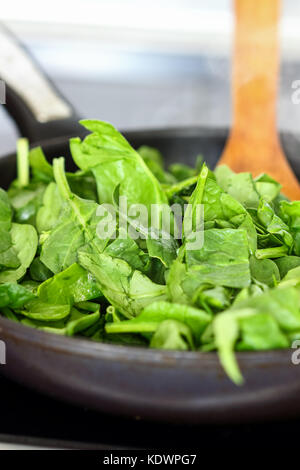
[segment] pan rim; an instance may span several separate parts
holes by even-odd
[[[80,337],[69,337],[39,330],[33,328],[2,317],[0,317],[0,339],[9,339],[13,341],[22,341],[38,347],[43,350],[50,350],[63,353],[92,358],[99,358],[115,362],[130,363],[134,362],[139,363],[163,366],[179,367],[181,366],[193,368],[195,365],[199,368],[199,359],[202,365],[212,366],[220,363],[217,352],[161,350],[142,347],[103,343],[94,341]],[[273,361],[278,365],[281,363],[286,365],[287,356],[291,357],[292,349],[286,348],[262,351],[249,351],[235,352],[237,359],[249,362],[249,365],[262,365],[267,364],[269,367]]]
[[[151,137],[154,135],[158,137],[168,137],[172,136],[181,138],[186,136],[186,138],[204,136],[213,137],[215,136],[219,138],[226,139],[230,131],[229,127],[220,126],[216,127],[197,125],[187,125],[183,126],[172,126],[157,128],[146,128],[118,129],[125,137],[127,139],[133,138],[137,136],[147,136]],[[84,138],[87,134],[83,129],[82,134],[78,136],[78,134],[55,137],[40,140],[30,143],[30,149],[38,146],[45,147],[53,145],[65,145],[71,138],[76,137]],[[16,156],[15,152],[10,152],[0,156],[0,167],[1,165],[1,161],[12,159]],[[281,135],[289,134],[289,132],[282,131]],[[300,132],[299,134],[299,141],[300,139]]]

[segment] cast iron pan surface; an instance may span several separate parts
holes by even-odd
[[[229,423],[295,416],[300,413],[300,369],[291,362],[292,350],[284,350],[236,354],[246,381],[244,386],[237,387],[228,379],[221,366],[215,353],[206,353],[163,351],[103,344],[76,338],[68,338],[35,330],[0,317],[0,339],[5,341],[7,353],[6,365],[0,367],[0,372],[22,384],[35,390],[71,403],[120,416],[139,417],[151,420],[182,423]],[[228,133],[224,130],[196,128],[130,132],[124,134],[135,148],[143,144],[156,147],[163,153],[167,165],[172,162],[180,161],[193,164],[197,154],[202,153],[209,165],[213,167],[222,151]],[[62,109],[61,105],[53,109],[51,122],[38,122],[31,102],[25,90],[15,90],[12,85],[9,89],[7,109],[14,117],[22,135],[26,135],[35,146],[39,140],[48,158],[66,155],[68,168],[72,169],[68,148],[68,136],[80,134],[75,112],[68,104],[70,112],[67,116],[54,119],[55,112]],[[286,134],[281,136],[284,149],[296,173],[300,176],[300,137]],[[15,176],[15,154],[0,158],[0,186],[6,188]],[[39,70],[34,70],[44,82],[45,93],[57,93],[58,101],[63,99]],[[10,37],[14,47],[15,61],[24,50]],[[0,46],[0,76],[1,72],[1,50]],[[5,80],[10,84],[7,72]]]

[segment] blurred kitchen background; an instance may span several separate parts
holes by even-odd
[[[49,2],[10,0],[1,4],[0,18],[26,45],[61,91],[75,106],[82,117],[97,118],[110,121],[120,129],[156,128],[193,125],[228,127],[231,120],[230,91],[230,59],[233,29],[233,13],[231,0],[112,0],[53,0]],[[300,132],[300,106],[292,103],[292,82],[300,78],[300,0],[284,0],[280,32],[282,57],[280,93],[278,104],[278,122],[280,129]],[[13,123],[6,115],[4,106],[0,106],[0,155],[14,149],[17,133]]]

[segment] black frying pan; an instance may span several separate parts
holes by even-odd
[[[244,386],[238,387],[231,383],[223,371],[215,353],[173,352],[101,344],[81,339],[64,337],[35,330],[0,317],[0,339],[6,342],[8,364],[0,366],[0,372],[26,386],[63,400],[105,412],[155,420],[192,423],[209,422],[239,422],[300,415],[300,367],[291,364],[292,349],[270,352],[242,353],[237,354],[246,382]],[[7,109],[14,118],[22,134],[28,137],[33,145],[39,142],[49,158],[65,155],[71,168],[68,145],[68,136],[83,134],[76,121],[77,117],[73,109],[59,94],[15,40],[0,29],[0,44],[5,42],[10,51],[10,59],[6,63],[1,57],[2,51],[0,46],[0,71],[7,84]],[[167,163],[178,161],[192,163],[199,152],[203,153],[209,165],[214,166],[223,148],[227,134],[226,130],[197,128],[150,131],[124,132],[134,148],[144,144],[159,148],[164,155]],[[300,143],[299,136],[284,134],[282,140],[285,151],[296,173],[300,176]],[[0,159],[0,186],[6,187],[15,176],[15,155],[8,155]],[[17,63],[16,71],[20,72],[21,62],[27,71],[26,80],[23,73],[19,80],[15,71],[11,71],[11,64]],[[33,87],[29,93],[28,85]],[[38,109],[35,102],[38,98]]]

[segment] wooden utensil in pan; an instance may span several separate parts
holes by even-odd
[[[228,165],[235,172],[249,171],[255,176],[261,173],[267,173],[282,184],[282,192],[291,199],[300,199],[300,185],[288,162],[280,143],[276,125],[276,103],[278,83],[279,50],[278,43],[278,24],[280,9],[280,0],[266,0],[255,2],[251,0],[235,0],[236,23],[234,49],[232,86],[233,108],[233,123],[230,135],[219,163]]]

